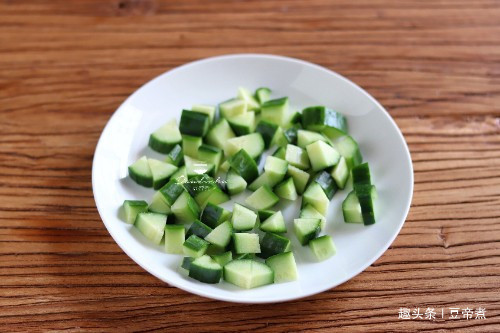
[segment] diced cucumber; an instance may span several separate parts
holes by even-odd
[[[273,270],[274,274],[274,283],[288,282],[297,280],[298,276],[297,268],[295,260],[293,254],[290,250],[289,252],[282,253],[274,255],[266,259],[266,264]]]
[[[219,170],[222,172],[228,172],[230,168],[230,165],[229,160],[225,160],[220,166]]]
[[[322,230],[325,228],[326,222],[326,218],[320,213],[310,204],[306,204],[301,210],[299,216],[299,218],[313,218],[320,219],[320,226]]]
[[[270,176],[268,173],[264,172],[251,183],[248,187],[248,189],[252,191],[256,191],[259,188],[264,185],[268,185],[268,186],[272,187],[277,184],[273,181],[271,181]]]
[[[298,128],[294,126],[284,131],[284,135],[288,143],[292,144],[297,145],[298,139]]]
[[[183,151],[184,155],[189,157],[196,158],[198,157],[198,150],[200,146],[201,146],[203,142],[202,137],[198,137],[189,135],[182,135],[182,139]]]
[[[287,138],[284,133],[283,129],[280,127],[279,126],[271,142],[271,146],[275,145],[277,146],[281,146],[285,147],[289,142]]]
[[[370,225],[375,223],[375,216],[373,204],[372,189],[375,186],[364,184],[359,184],[354,187],[354,189],[360,205],[364,225]]]
[[[306,148],[308,145],[317,141],[322,141],[327,142],[327,140],[323,135],[319,133],[306,130],[298,130],[297,135],[297,145],[302,148]]]
[[[306,150],[294,145],[289,144],[286,146],[285,159],[287,161],[293,166],[303,170],[306,170],[310,168],[310,163],[308,155],[306,151]]]
[[[271,122],[264,120],[260,120],[257,125],[256,129],[256,133],[257,132],[261,134],[264,141],[265,147],[266,149],[269,148],[277,131],[278,131],[279,126]]]
[[[229,200],[229,196],[220,189],[212,179],[213,182],[212,186],[207,187],[205,191],[197,194],[194,198],[197,203],[202,209],[209,203],[217,205],[225,202]]]
[[[161,192],[157,191],[153,196],[152,200],[148,208],[151,212],[159,213],[164,214],[170,214],[171,212],[171,208],[164,197]]]
[[[341,133],[347,133],[347,123],[345,117],[341,114],[334,111],[323,106],[314,106],[306,108],[302,111],[302,123],[307,130],[318,131],[325,130],[335,130]]]
[[[220,148],[206,144],[201,144],[203,145],[199,146],[197,156],[200,161],[204,161],[215,166],[215,172],[217,172],[219,168],[219,166],[223,156],[223,152]]]
[[[208,144],[212,145],[224,150],[226,144],[228,140],[235,137],[234,133],[226,119],[222,118],[210,129],[206,137],[206,140]]]
[[[269,176],[269,181],[274,184],[276,184],[283,180],[284,177],[287,172],[288,162],[273,156],[267,156],[266,161],[264,166],[264,170]],[[267,184],[270,186],[274,186],[275,185]]]
[[[353,187],[355,188],[359,185],[371,185],[371,180],[370,171],[368,163],[363,163],[353,167],[352,171],[353,183]]]
[[[166,162],[176,166],[182,165],[180,164],[183,163],[183,158],[184,156],[183,151],[181,145],[177,144],[168,152],[166,159],[165,157]]]
[[[276,213],[276,211],[270,210],[258,210],[258,212],[257,212],[259,220],[262,222]]]
[[[296,200],[298,196],[293,179],[291,176],[284,181],[276,186],[274,189],[274,193],[279,197],[287,200],[294,201]]]
[[[216,108],[215,106],[207,105],[197,104],[192,106],[191,110],[194,111],[207,114],[209,117],[210,123],[211,125],[214,121],[215,116]]]
[[[221,248],[226,248],[230,242],[233,231],[232,225],[229,221],[225,221],[219,225],[208,234],[205,238],[206,241]]]
[[[262,119],[276,124],[280,126],[284,124],[287,119],[288,113],[289,102],[288,101],[288,97],[278,98],[280,99],[269,100],[261,105],[261,109]]]
[[[345,223],[363,223],[363,218],[359,201],[354,190],[352,190],[343,201],[342,208]]]
[[[240,231],[247,231],[253,229],[256,223],[257,219],[257,215],[251,210],[239,204],[235,203],[233,209],[231,220],[232,225],[235,230]]]
[[[153,180],[153,188],[156,190],[160,189],[163,186],[168,182],[169,177],[177,171],[178,167],[171,164],[154,159],[148,158],[148,162],[151,172]]]
[[[165,235],[165,251],[170,254],[183,254],[183,244],[185,241],[185,229],[183,225],[167,224],[164,229]]]
[[[254,259],[255,258],[255,254],[251,253],[243,253],[241,254],[234,254],[233,259],[234,260],[250,259]]]
[[[239,115],[247,113],[248,107],[247,103],[243,100],[234,98],[219,104],[219,110],[222,117],[227,118],[233,117]]]
[[[210,190],[217,186],[213,178],[205,174],[197,175],[191,177],[188,182],[184,183],[184,187],[192,197],[196,199],[196,196],[202,193]]]
[[[312,167],[314,171],[319,171],[337,164],[340,158],[339,152],[334,148],[323,141],[319,140],[306,146],[307,153],[309,157]]]
[[[262,104],[270,100],[271,91],[269,88],[265,87],[260,87],[262,88],[258,88],[255,92],[255,97],[260,104]]]
[[[201,282],[205,283],[214,284],[219,282],[222,276],[222,266],[209,256],[208,255],[204,255],[191,262],[189,270],[189,276]]]
[[[255,131],[255,113],[252,111],[241,115],[230,117],[232,118],[227,118],[228,122],[236,135],[240,136],[249,134]]]
[[[208,203],[202,212],[200,220],[204,223],[212,228],[214,228],[221,224],[224,221],[228,219],[231,213],[223,208],[212,203]]]
[[[257,165],[251,156],[247,152],[245,149],[242,149],[229,159],[230,166],[248,183],[254,181],[258,176],[258,170]]]
[[[146,156],[143,156],[131,165],[128,168],[130,178],[134,180],[138,184],[147,187],[153,187],[153,176],[149,166],[149,164]]]
[[[184,191],[177,199],[171,207],[172,212],[178,221],[182,223],[188,223],[192,222],[198,218],[200,210],[195,200],[190,196],[188,192]]]
[[[288,168],[287,175],[292,177],[296,190],[298,195],[302,195],[305,189],[307,184],[310,177],[310,174],[302,170],[291,165],[289,165]]]
[[[232,156],[242,149],[243,149],[253,158],[255,158],[262,154],[264,150],[264,141],[260,133],[251,133],[253,134],[244,135],[239,137],[235,137],[227,140],[224,150],[227,156]]]
[[[349,177],[349,169],[347,165],[346,160],[342,155],[338,163],[333,169],[331,173],[331,175],[340,189],[344,189],[345,186]]]
[[[245,101],[247,105],[247,110],[252,111],[257,110],[261,107],[259,103],[251,93],[248,89],[241,87],[238,88],[238,93],[237,97],[240,99]]]
[[[207,133],[210,125],[209,115],[205,113],[188,110],[183,110],[181,116],[179,128],[181,134],[200,137],[204,137]],[[186,151],[183,152],[186,154]]]
[[[185,166],[181,166],[171,177],[171,180],[175,180],[177,182],[181,184],[185,183],[188,179],[186,167]],[[184,158],[183,156],[183,160],[184,162]]]
[[[138,214],[134,223],[134,226],[148,239],[155,244],[159,244],[164,234],[164,230],[167,220],[167,216],[163,214],[153,213],[148,213],[144,212]]]
[[[266,184],[258,189],[244,201],[251,207],[256,210],[262,210],[270,208],[278,203],[279,199]]]
[[[151,134],[149,140],[149,146],[154,150],[161,153],[168,153],[176,144],[180,144],[182,140],[181,134],[178,128],[177,124],[175,120],[171,120]]]
[[[331,200],[338,189],[338,188],[335,181],[331,175],[327,172],[325,171],[321,171],[313,178],[313,182],[315,182],[319,184],[325,193],[329,200]]]
[[[290,118],[289,123],[294,124],[301,124],[302,122],[302,113],[297,111],[293,113]]]
[[[280,147],[271,155],[273,156],[284,160],[286,156],[286,148],[284,147]]]
[[[189,271],[191,264],[195,259],[196,258],[188,257],[184,257],[182,262],[181,264],[181,268],[183,268],[185,270]]]
[[[346,136],[341,137],[334,141],[334,145],[337,150],[346,160],[347,165],[351,171],[354,166],[355,166],[361,163],[363,159],[357,143],[352,137],[346,135]]]
[[[231,168],[227,174],[226,180],[227,184],[227,189],[230,195],[232,196],[240,193],[244,191],[247,186],[247,183],[244,178],[240,176],[237,172],[232,169]]]
[[[336,253],[336,248],[334,243],[332,239],[329,235],[325,235],[314,239],[309,242],[309,246],[318,261],[323,261],[335,255]]]
[[[224,266],[224,280],[242,288],[249,289],[273,283],[274,279],[274,274],[271,268],[265,264],[251,259],[242,259],[238,260],[234,260]]]
[[[329,200],[325,193],[319,184],[315,182],[312,182],[304,193],[303,196],[303,201],[305,204],[309,203],[320,213],[324,216],[326,216],[328,211]]]
[[[299,218],[294,220],[294,231],[297,238],[302,245],[306,245],[313,239],[317,237],[320,231],[320,226],[321,220],[313,218]]]
[[[173,205],[174,203],[177,199],[184,191],[184,187],[180,184],[177,181],[177,180],[172,177],[173,178],[158,191],[163,195],[163,196],[166,202],[169,206]]]
[[[231,250],[220,254],[212,255],[212,257],[219,265],[224,266],[233,260],[232,254]]]
[[[205,162],[185,155],[184,158],[187,176],[189,177],[202,174],[214,175],[215,171],[215,165],[210,163]]]
[[[125,220],[127,223],[132,224],[134,223],[138,214],[143,212],[147,212],[148,210],[148,205],[146,201],[140,200],[124,200],[123,205],[122,204]]]
[[[260,253],[261,251],[259,242],[259,238],[258,234],[252,233],[234,233],[233,236],[234,249],[237,254],[250,253]]]
[[[266,232],[262,238],[260,242],[261,253],[258,256],[265,259],[271,256],[281,253],[285,252],[290,251],[291,247],[291,243],[289,239],[283,236],[273,233]]]
[[[287,231],[285,222],[282,214],[281,211],[278,211],[263,221],[260,225],[260,230],[267,232],[278,233],[284,233]]]
[[[201,238],[204,238],[213,231],[213,229],[202,222],[198,220],[195,220],[191,225],[187,232],[186,236],[189,237],[194,234]]]
[[[208,248],[209,242],[195,235],[191,235],[191,236],[187,238],[183,244],[183,250],[184,254],[194,258],[198,258],[204,255],[206,252]]]

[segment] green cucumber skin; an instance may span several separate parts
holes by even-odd
[[[126,222],[130,224],[134,223],[136,218],[139,213],[147,212],[148,210],[148,204],[146,201],[142,200],[124,200],[124,202],[122,206],[124,212],[126,216]]]
[[[352,168],[353,186],[355,187],[358,185],[371,185],[371,180],[370,171],[368,163],[363,163],[356,166]]]
[[[182,262],[181,267],[186,270],[189,271],[191,264],[195,259],[196,258],[190,257],[184,257]]]
[[[213,284],[218,283],[222,277],[223,270],[221,265],[217,264],[218,268],[210,268],[204,267],[203,263],[199,263],[200,259],[210,258],[210,261],[216,262],[212,258],[208,257],[198,258],[191,262],[189,269],[189,276],[192,278],[204,283]]]
[[[373,203],[372,194],[372,185],[363,184],[355,186],[355,192],[360,204],[363,218],[363,223],[366,225],[370,225],[376,223],[375,219]]]
[[[265,147],[267,150],[270,146],[275,134],[279,127],[279,126],[275,124],[265,120],[261,120],[258,124],[255,131],[261,134],[264,141]]]
[[[188,181],[184,183],[184,187],[193,198],[199,194],[203,192],[209,191],[217,186],[213,178],[206,174],[200,174],[202,175],[197,175],[190,177]]]
[[[325,193],[329,200],[331,200],[337,191],[338,187],[335,181],[328,172],[324,171],[322,171],[316,175],[313,179],[313,181],[319,184]]]
[[[295,145],[297,145],[297,141],[298,129],[297,127],[291,127],[284,132],[284,135],[289,143]]]
[[[223,208],[218,206],[211,203],[208,203],[204,209],[200,218],[203,223],[212,228],[214,228],[218,226],[222,221],[220,219],[222,215],[224,209]]]
[[[290,121],[290,123],[295,124],[302,124],[302,114],[299,112],[295,112],[291,118]]]
[[[183,164],[184,160],[184,156],[183,151],[181,145],[177,144],[168,152],[166,159],[166,161],[172,164],[177,166],[181,166]]]
[[[189,237],[194,234],[195,235],[201,238],[205,238],[213,229],[202,222],[198,220],[195,220],[190,227],[187,232],[186,237]]]
[[[270,98],[271,91],[269,88],[265,87],[260,87],[262,88],[258,88],[255,92],[255,97],[256,99],[261,105],[271,99]]]
[[[332,238],[328,235],[324,235],[310,241],[309,246],[311,250],[316,257],[317,261],[323,261],[335,255],[336,253],[336,248]]]
[[[265,220],[276,213],[276,211],[270,210],[258,210],[257,215],[258,213],[258,217],[261,222],[265,221]]]
[[[184,191],[184,187],[178,183],[175,179],[171,179],[168,183],[163,186],[159,191],[163,196],[168,205],[172,206],[177,199],[182,193]]]
[[[148,144],[150,148],[157,152],[165,154],[169,153],[177,143],[167,143],[160,141],[152,134],[151,135]]]
[[[194,136],[199,137],[203,137],[207,134],[209,127],[209,117],[207,114],[189,110],[183,110],[181,116],[180,124],[179,129],[182,134]]]
[[[242,149],[230,158],[229,162],[232,168],[239,174],[244,178],[247,183],[250,183],[258,177],[258,170],[257,165],[247,152],[243,149]]]
[[[144,157],[142,157],[128,167],[128,171],[130,178],[140,185],[148,188],[153,187],[153,179],[152,174],[149,168],[149,165],[147,165],[147,169],[149,170],[149,175],[143,175],[142,172],[136,170],[136,169],[141,167],[145,163],[147,163],[147,159]],[[140,166],[138,165],[141,164]]]
[[[291,247],[291,243],[289,239],[283,236],[278,235],[273,233],[266,233],[261,239],[260,243],[261,253],[257,254],[260,258],[266,259],[274,255],[285,252],[289,251]]]
[[[302,123],[306,129],[311,130],[317,131],[321,130],[326,127],[332,127],[337,129],[347,134],[347,122],[345,118],[342,114],[336,112],[323,106],[314,106],[306,108],[302,111]]]

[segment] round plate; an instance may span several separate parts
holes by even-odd
[[[270,55],[240,54],[215,57],[193,62],[167,72],[147,83],[130,96],[112,116],[102,133],[95,152],[92,174],[93,191],[99,213],[110,234],[127,255],[147,271],[169,284],[198,295],[226,301],[250,303],[280,302],[312,295],[334,287],[354,277],[380,257],[393,241],[403,225],[410,206],[413,190],[413,171],[409,150],[399,129],[391,117],[375,99],[358,86],[342,76],[320,66],[296,59]],[[292,232],[287,233],[293,244],[300,279],[294,282],[270,285],[249,290],[244,290],[225,282],[213,285],[200,283],[186,276],[179,268],[183,256],[166,254],[161,246],[152,245],[136,229],[119,218],[119,209],[125,199],[141,199],[150,200],[154,192],[135,184],[128,176],[127,166],[143,155],[162,157],[148,148],[148,139],[151,132],[172,118],[179,119],[181,110],[200,103],[214,105],[235,96],[239,86],[255,89],[262,86],[270,87],[274,98],[288,96],[293,110],[313,105],[325,105],[346,115],[350,133],[358,142],[365,161],[369,161],[373,181],[378,191],[378,199],[375,204],[377,223],[370,226],[344,223],[340,207],[350,188],[337,192],[331,202],[324,233],[332,236],[337,248],[337,254],[324,262],[315,262],[308,247],[300,246]],[[298,214],[300,199],[293,203],[280,205],[289,226]],[[232,207],[232,202],[228,202],[224,207]],[[244,195],[235,200],[242,202]]]

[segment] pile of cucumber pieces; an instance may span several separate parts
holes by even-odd
[[[127,200],[123,203],[124,218],[153,243],[160,244],[163,238],[166,253],[185,255],[181,265],[190,277],[205,283],[218,283],[221,279],[243,288],[252,288],[268,284],[297,280],[297,269],[289,238],[284,237],[287,227],[281,211],[269,210],[282,199],[293,201],[302,196],[302,206],[299,217],[293,220],[294,233],[301,245],[308,246],[318,261],[326,260],[337,252],[330,235],[318,236],[325,225],[329,203],[339,188],[343,190],[352,174],[353,189],[344,200],[342,207],[345,223],[375,224],[373,201],[376,197],[375,187],[371,184],[370,171],[367,163],[362,164],[362,156],[355,140],[347,134],[347,122],[343,115],[323,106],[313,106],[290,114],[288,97],[272,99],[270,88],[260,88],[253,94],[246,89],[239,88],[237,97],[221,103],[217,107],[206,105],[195,105],[189,110],[183,110],[179,126],[173,119],[150,135],[149,146],[154,150],[167,156],[162,161],[144,156],[129,167],[129,175],[137,184],[157,190],[149,204],[145,201]],[[247,189],[254,192],[245,199],[245,205],[235,203],[232,212],[218,206]],[[264,151],[272,148],[274,153],[265,158],[263,170],[259,172],[258,164]]]

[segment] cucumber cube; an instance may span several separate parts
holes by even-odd
[[[269,180],[276,184],[282,181],[287,171],[288,162],[273,156],[267,156],[264,168],[265,173],[269,174]]]
[[[184,191],[184,189],[182,185],[178,183],[176,179],[172,176],[172,179],[159,190],[159,194],[160,192],[164,198],[166,203],[171,206]]]
[[[174,203],[171,208],[172,212],[178,221],[182,223],[190,223],[197,219],[199,215],[200,210],[198,205],[194,199],[190,196],[188,192],[184,191],[177,199]]]
[[[314,182],[320,185],[328,199],[331,200],[336,192],[338,188],[335,181],[328,172],[324,171],[317,173],[316,175],[313,179],[313,183]]]
[[[201,238],[205,238],[207,235],[211,233],[213,229],[206,225],[202,222],[198,220],[195,220],[190,227],[187,232],[186,236],[189,237],[194,234]]]
[[[164,229],[165,237],[165,251],[170,254],[183,254],[183,244],[185,241],[185,229],[183,225],[177,225],[167,224]]]
[[[191,110],[194,111],[207,114],[209,117],[210,124],[212,124],[214,120],[215,116],[216,108],[215,106],[207,105],[197,104],[192,106]]]
[[[318,261],[323,261],[335,255],[336,253],[336,248],[334,243],[332,239],[329,235],[325,235],[314,239],[309,242],[309,246]]]
[[[320,213],[310,204],[306,204],[301,210],[299,216],[299,218],[313,218],[320,219],[320,228],[323,230],[326,224],[326,218]]]
[[[146,201],[140,200],[125,200],[122,206],[124,214],[125,220],[127,223],[132,224],[135,222],[136,218],[139,213],[147,212],[148,210],[148,205]]]
[[[302,170],[291,165],[289,165],[288,168],[287,175],[292,177],[296,190],[299,195],[303,194],[307,184],[310,177],[310,174]]]
[[[200,220],[205,224],[213,228],[217,227],[219,225],[229,217],[230,212],[221,207],[211,203],[208,203],[204,209],[201,215]]]
[[[184,156],[183,151],[181,145],[177,144],[168,152],[166,159],[165,157],[165,162],[169,163],[173,165],[178,166],[183,162],[183,158]]]
[[[154,159],[148,158],[148,162],[151,172],[153,180],[153,187],[156,191],[167,183],[171,175],[177,171],[178,167],[168,163]]]
[[[260,133],[254,133],[228,139],[226,142],[224,150],[227,156],[233,156],[243,148],[252,158],[255,158],[262,154],[264,150],[264,141]]]
[[[237,173],[237,172],[232,169],[227,173],[226,179],[227,185],[227,190],[231,196],[238,194],[242,192],[246,189],[247,185],[247,183],[244,178]]]
[[[162,237],[163,239],[165,224],[166,226],[167,216],[163,214],[153,213],[144,213],[146,212],[138,214],[136,219],[134,225],[145,237],[155,244],[160,244]]]
[[[303,149],[299,147],[294,145],[289,144],[286,146],[285,159],[287,161],[293,166],[303,170],[306,170],[310,168],[310,161],[307,152]]]
[[[224,266],[224,275],[223,273],[224,280],[242,288],[249,289],[273,283],[274,281],[274,273],[270,267],[263,263],[250,259],[241,259],[237,260],[234,260]]]
[[[349,169],[346,162],[346,159],[342,156],[339,161],[338,163],[333,169],[331,173],[332,178],[334,179],[339,189],[344,189],[345,186],[349,177]]]
[[[214,245],[218,246],[220,248],[225,248],[230,242],[233,231],[232,225],[229,221],[225,221],[219,225],[208,234],[204,239]]]
[[[215,146],[221,149],[225,149],[225,146],[228,140],[235,137],[234,133],[226,119],[222,118],[219,122],[212,127],[207,134],[206,139],[207,143],[213,146]]]
[[[193,158],[197,158],[198,156],[198,150],[200,146],[201,146],[203,142],[201,137],[199,137],[188,135],[182,135],[182,144],[183,152],[185,156],[189,156]]]
[[[252,208],[256,210],[263,210],[268,209],[275,205],[275,204],[279,202],[279,199],[266,184],[258,189],[252,194],[246,198],[245,203],[249,205]]]
[[[151,212],[159,213],[164,214],[170,214],[171,212],[171,208],[166,201],[161,192],[157,191],[153,196],[152,200],[148,208]]]
[[[149,140],[149,146],[154,150],[161,153],[169,153],[173,147],[181,142],[182,140],[181,134],[175,120],[171,120],[151,134]]]
[[[258,170],[256,162],[253,159],[247,152],[245,149],[242,149],[229,159],[232,170],[233,169],[247,182],[251,182],[258,177]]]
[[[306,108],[302,111],[302,123],[307,130],[318,131],[327,129],[331,129],[336,130],[341,133],[347,133],[347,123],[345,117],[341,114],[334,111],[323,106],[314,106]]]
[[[288,230],[286,230],[286,225],[282,214],[281,211],[278,211],[266,219],[261,223],[259,228],[263,231],[267,232],[280,233],[284,233]]]
[[[297,238],[302,245],[306,245],[313,239],[317,237],[320,231],[320,219],[310,218],[300,218],[298,219],[294,219],[294,230]]]
[[[258,124],[257,123],[256,131],[261,134],[265,144],[266,149],[270,147],[271,143],[272,142],[279,127],[279,126],[273,123],[264,120],[260,120]]]
[[[235,230],[240,231],[247,231],[253,229],[256,223],[257,219],[257,215],[251,210],[239,204],[235,203],[233,209],[231,220],[232,225]]]
[[[258,256],[265,259],[276,254],[285,252],[290,251],[291,247],[291,243],[289,239],[283,236],[273,233],[266,232],[262,238],[260,242],[261,253]]]
[[[309,144],[306,148],[313,170],[316,171],[322,170],[338,163],[340,156],[339,152],[331,146],[323,141],[317,140],[319,141]]]
[[[219,265],[224,266],[233,260],[231,251],[228,251],[220,254],[212,255],[212,257]]]
[[[179,128],[180,132],[183,134],[192,136],[203,137],[207,134],[209,127],[210,123],[209,116],[205,113],[188,110],[183,110],[181,116]]]
[[[328,211],[329,202],[330,202],[328,198],[323,190],[319,184],[314,182],[309,185],[307,189],[303,195],[303,200],[304,204],[310,203],[316,210],[324,216],[326,216]]]
[[[337,139],[334,143],[335,147],[342,157],[343,156],[346,160],[347,165],[350,170],[355,166],[361,163],[363,159],[357,143],[352,137],[347,135]]]
[[[259,238],[258,234],[250,233],[234,233],[233,236],[234,249],[237,254],[252,253],[260,253],[261,251],[259,242]]]
[[[247,104],[244,100],[240,99],[230,99],[230,100],[223,102],[219,104],[219,110],[222,117],[227,118],[233,117],[239,115],[244,114],[246,113],[248,109],[248,105]]]
[[[136,183],[145,187],[153,187],[153,176],[146,156],[143,156],[131,165],[128,168],[129,175],[131,179],[133,179]]]
[[[327,140],[322,134],[315,132],[304,130],[298,130],[297,133],[297,145],[302,148],[306,148],[306,146],[317,141],[322,141],[327,142]]]
[[[297,192],[294,183],[293,179],[294,178],[290,177],[289,178],[276,186],[274,190],[275,194],[280,197],[287,200],[294,201],[298,198]]]
[[[276,254],[266,259],[266,264],[273,270],[274,274],[274,283],[288,282],[297,280],[298,276],[297,268],[295,260],[292,252],[286,252],[284,253]]]
[[[260,104],[262,104],[271,99],[270,98],[271,91],[269,88],[265,87],[260,87],[262,88],[258,88],[255,92],[255,97]]]
[[[260,104],[251,93],[248,89],[241,87],[238,88],[238,93],[237,97],[242,100],[244,100],[247,105],[247,109],[250,111],[254,110],[258,110],[260,108]]]
[[[204,255],[191,262],[189,269],[189,276],[201,282],[205,283],[214,284],[219,282],[222,277],[222,266],[219,264],[208,255]]]
[[[196,258],[200,257],[205,254],[208,248],[209,242],[208,242],[201,238],[195,235],[192,235],[188,238],[187,238],[183,244],[183,250],[184,254],[194,258]]]
[[[261,109],[262,119],[273,123],[280,126],[284,124],[287,119],[288,113],[289,102],[288,101],[288,97],[281,98],[267,101],[261,105]]]

